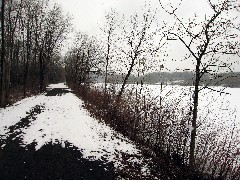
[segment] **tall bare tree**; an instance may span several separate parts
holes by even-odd
[[[128,25],[123,27],[123,47],[119,49],[123,54],[126,60],[125,65],[127,69],[127,74],[124,76],[122,85],[120,90],[118,94],[118,98],[122,98],[121,97],[123,93],[127,82],[130,76],[133,72],[134,71],[134,67],[140,63],[140,61],[142,61],[141,63],[145,65],[149,64],[145,62],[155,56],[164,45],[163,40],[164,35],[161,31],[161,37],[159,42],[154,43],[155,39],[153,38],[157,37],[157,31],[153,25],[153,23],[155,16],[151,14],[149,10],[148,11],[144,13],[140,18],[138,14],[136,14],[130,17],[130,20]]]
[[[114,32],[115,30],[118,26],[117,17],[118,15],[116,11],[112,9],[111,10],[111,11],[105,15],[106,23],[105,28],[104,26],[103,31],[107,36],[107,49],[106,56],[105,73],[105,86],[104,88],[106,93],[107,84],[108,80],[108,71],[109,63],[111,52],[111,50]]]
[[[212,71],[211,67],[215,66],[227,68],[231,70],[231,63],[224,62],[225,56],[236,56],[238,52],[239,48],[239,43],[236,38],[240,36],[234,32],[234,28],[233,19],[227,19],[226,15],[237,7],[232,1],[228,0],[218,1],[214,1],[208,0],[208,3],[212,11],[208,17],[206,16],[204,21],[200,22],[196,20],[191,20],[187,23],[185,22],[177,15],[178,7],[172,7],[171,5],[171,10],[168,9],[161,0],[159,0],[161,6],[165,11],[176,19],[175,29],[174,27],[168,32],[169,37],[168,39],[174,40],[179,39],[188,51],[195,62],[195,69],[194,92],[193,102],[192,119],[192,125],[190,145],[189,166],[194,168],[195,162],[195,150],[197,131],[198,104],[199,100],[199,93],[201,90],[199,85],[204,74],[216,75],[215,71]],[[197,26],[199,29],[195,30]],[[206,85],[205,88],[209,88]],[[179,6],[182,4],[180,2]],[[223,60],[220,60],[221,57]]]
[[[4,83],[5,79],[4,73],[5,65],[5,32],[4,34],[5,28],[5,0],[2,0],[1,3],[1,63],[0,80],[0,96],[1,100],[0,105],[3,106],[5,105],[5,87]]]
[[[92,37],[89,37],[87,34],[80,32],[76,35],[75,40],[74,47],[66,54],[65,59],[65,64],[66,78],[67,84],[73,88],[79,88],[81,84],[82,85],[88,85],[91,79],[93,74],[98,73],[102,66],[103,62],[106,62],[102,59],[104,58],[102,54],[104,53],[102,50],[100,42],[98,42],[96,38]]]

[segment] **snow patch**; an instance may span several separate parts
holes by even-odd
[[[140,156],[140,152],[133,143],[133,142],[121,135],[105,124],[91,117],[88,111],[83,108],[83,102],[78,97],[71,93],[67,93],[60,96],[50,96],[40,95],[25,99],[17,103],[10,107],[0,109],[1,114],[0,115],[0,135],[7,136],[7,128],[10,126],[15,124],[28,115],[26,112],[28,112],[37,105],[44,105],[44,108],[41,113],[35,115],[35,120],[31,122],[31,126],[20,130],[22,131],[23,146],[33,143],[36,144],[36,151],[49,142],[62,142],[62,146],[65,147],[63,142],[67,141],[75,146],[79,148],[84,158],[92,160],[101,160],[111,162],[113,162],[115,167],[121,167],[121,158],[122,154],[127,154],[134,157],[129,159],[129,161],[136,161],[140,163],[142,162],[135,157]],[[48,86],[48,89],[57,88],[69,88],[62,83],[60,84]]]
[[[27,112],[28,112],[34,107],[37,105],[43,105],[44,103],[45,97],[42,93],[42,95],[29,97],[22,100],[16,103],[9,107],[4,108],[0,108],[0,135],[5,135],[7,131],[7,128],[15,124],[21,120],[23,118],[27,116]]]
[[[47,89],[61,88],[66,89],[64,88],[68,89],[68,85],[67,87],[66,83],[59,83],[57,84],[52,84],[48,85]]]

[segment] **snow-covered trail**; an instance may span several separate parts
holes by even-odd
[[[106,125],[91,117],[89,113],[82,107],[83,103],[79,98],[74,95],[68,87],[63,84],[57,84],[48,86],[48,92],[44,94],[24,99],[9,107],[0,109],[0,158],[3,158],[0,164],[0,169],[8,172],[10,168],[15,168],[9,161],[19,159],[19,156],[23,156],[23,165],[27,162],[30,169],[35,168],[35,173],[38,173],[38,166],[34,166],[42,157],[34,152],[56,153],[61,154],[55,149],[67,149],[71,148],[81,154],[81,163],[78,157],[81,168],[77,164],[75,168],[78,175],[79,175],[80,168],[90,171],[94,176],[90,178],[101,176],[102,178],[107,171],[106,178],[112,179],[114,177],[109,175],[111,164],[114,172],[132,171],[128,164],[138,167],[138,176],[148,176],[149,171],[147,165],[147,160],[143,158],[140,152],[132,142]],[[83,160],[89,162],[98,162],[99,169],[94,166],[82,166]],[[68,152],[63,151],[67,154],[63,154],[57,158],[63,159],[70,154],[74,154],[72,151]],[[56,161],[56,164],[66,162],[70,158],[66,158],[66,161]],[[31,173],[35,174],[28,169],[26,177]],[[50,145],[54,146],[53,150],[49,150]],[[13,158],[11,153],[17,153]],[[9,159],[3,159],[6,154]],[[17,167],[21,167],[22,172],[22,167],[20,163]],[[26,154],[28,154],[28,158],[25,159]],[[67,175],[63,173],[60,177]],[[52,155],[50,159],[53,162]],[[48,160],[45,158],[45,164]],[[75,169],[70,167],[65,168]],[[73,173],[74,177],[77,175]],[[34,159],[39,156],[40,158]],[[48,151],[42,151],[47,149]]]

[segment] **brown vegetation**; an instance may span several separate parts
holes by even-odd
[[[174,180],[174,176],[184,179],[216,179],[214,178],[225,179],[227,177],[230,179],[236,179],[240,177],[239,170],[238,172],[239,164],[237,161],[240,157],[235,148],[237,141],[234,140],[233,136],[230,141],[225,140],[220,143],[214,140],[214,133],[210,132],[206,132],[205,140],[202,136],[197,140],[202,142],[197,143],[196,167],[195,171],[190,170],[188,162],[189,158],[189,141],[190,133],[186,127],[189,122],[190,114],[185,112],[181,115],[182,119],[179,119],[179,114],[176,113],[174,104],[170,104],[162,106],[156,104],[154,100],[150,101],[142,94],[138,90],[128,91],[120,101],[117,97],[117,95],[110,91],[106,92],[97,88],[91,88],[88,86],[80,86],[74,89],[75,93],[85,102],[85,106],[94,117],[105,122],[115,129],[136,142],[143,151],[145,155],[153,158],[155,166],[151,171],[160,171],[167,176]]]

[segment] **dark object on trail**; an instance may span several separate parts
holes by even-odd
[[[69,93],[69,90],[66,88],[56,88],[52,89],[48,91],[47,92],[46,96],[60,96],[64,94]]]

